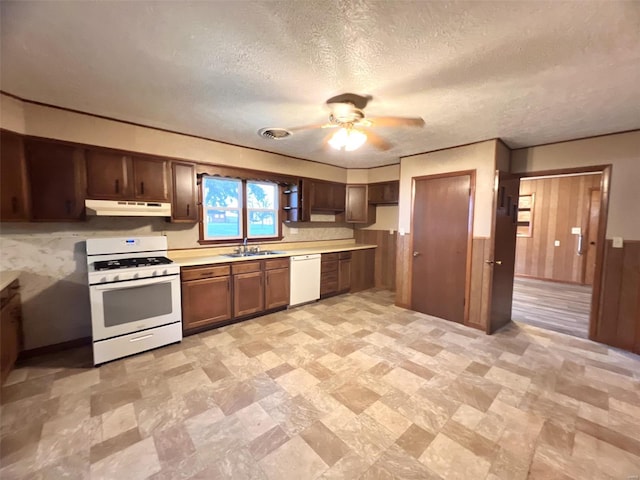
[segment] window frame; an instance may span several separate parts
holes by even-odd
[[[229,177],[214,175],[203,174],[198,176],[198,192],[200,208],[198,221],[199,227],[199,238],[198,243],[202,245],[242,245],[246,235],[247,243],[258,243],[272,241],[277,241],[282,239],[282,226],[283,218],[281,206],[282,200],[282,187],[280,182],[274,180],[249,178]],[[241,217],[240,228],[243,236],[237,238],[209,239],[205,238],[206,225],[204,219],[206,212],[203,195],[204,179],[209,178],[224,180],[236,180],[240,182],[241,188],[241,208],[239,209]],[[275,185],[276,189],[276,196],[275,200],[277,204],[274,210],[270,209],[266,211],[275,211],[276,217],[276,235],[267,237],[248,237],[248,210],[257,211],[261,209],[248,209],[247,204],[247,182],[271,184]]]

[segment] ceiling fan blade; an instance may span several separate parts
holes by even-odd
[[[386,127],[405,126],[409,126],[422,127],[426,124],[423,119],[419,117],[368,117],[365,119],[371,122],[372,126]]]
[[[389,150],[393,146],[383,138],[370,130],[367,130],[366,134],[367,136],[367,142],[376,148],[383,151]]]
[[[295,127],[291,128],[287,128],[288,131],[293,132],[308,130],[315,129],[329,128],[333,128],[337,126],[337,125],[332,124],[328,123],[323,123],[325,124],[313,124]]]

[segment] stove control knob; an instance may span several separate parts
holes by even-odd
[[[166,269],[164,270],[163,271],[163,275],[167,275],[168,274],[168,270]]]
[[[133,278],[135,279],[139,278],[139,274],[138,273],[134,273],[136,274],[133,274]]]
[[[152,276],[157,276],[157,271],[154,270],[152,273]]]
[[[105,276],[106,277],[101,277],[99,281],[99,283],[106,283],[107,281],[107,277]]]
[[[112,281],[118,281],[120,279],[119,276],[120,275],[114,275],[112,279]]]

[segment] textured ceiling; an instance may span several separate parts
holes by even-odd
[[[396,163],[401,156],[498,137],[517,147],[640,128],[640,2],[498,2],[290,1],[132,2],[1,2],[1,90],[23,98],[341,166],[364,167]],[[326,130],[300,132],[283,141],[263,140],[256,132],[263,127],[288,127],[326,121],[327,111],[323,104],[328,97],[345,92],[373,95],[365,114],[372,116],[423,116],[426,128],[379,128],[375,130],[395,144],[391,151],[379,152],[367,145],[356,152],[344,153],[324,150],[321,146]]]

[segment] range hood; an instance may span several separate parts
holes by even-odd
[[[85,200],[86,214],[97,216],[150,216],[171,217],[171,203],[148,202],[117,200]]]

